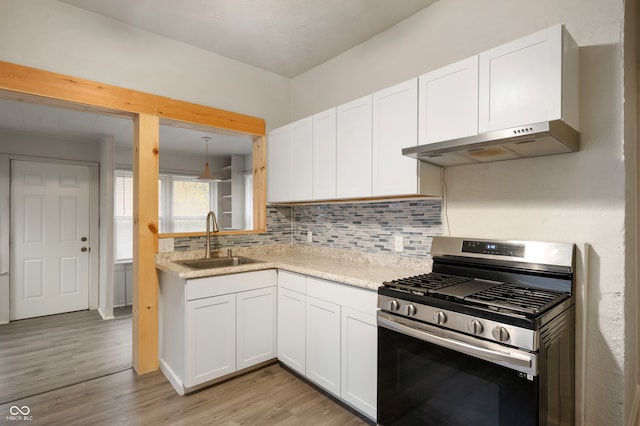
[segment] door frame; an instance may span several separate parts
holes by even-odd
[[[10,168],[12,161],[23,161],[41,163],[47,163],[84,166],[88,167],[90,176],[89,187],[89,241],[90,245],[89,258],[89,310],[98,310],[99,294],[100,246],[99,231],[100,177],[99,163],[83,161],[46,158],[34,156],[14,155],[9,154]],[[12,230],[13,218],[10,217],[10,224],[9,229]],[[9,305],[10,314],[12,314],[14,307]],[[13,236],[10,231],[10,242],[13,241]],[[10,256],[13,256],[13,252],[10,248]],[[13,273],[10,269],[9,274]]]

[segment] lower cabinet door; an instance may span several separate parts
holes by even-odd
[[[289,367],[302,375],[306,375],[305,360],[305,328],[306,295],[282,287],[278,287],[278,324],[277,341],[278,359]]]
[[[189,301],[187,302],[186,315],[186,340],[185,387],[191,387],[236,371],[236,294],[231,294]]]
[[[371,418],[376,420],[377,394],[377,326],[375,316],[358,311],[342,307],[341,324],[342,331],[341,336],[342,343],[341,348],[342,356],[341,395],[344,400]]]
[[[274,358],[276,357],[276,286],[266,288],[236,293],[237,313],[237,369],[240,370]]]
[[[307,310],[306,335],[306,376],[310,380],[339,397],[340,393],[340,376],[341,372],[340,363],[340,347],[341,343],[340,334],[340,306],[335,304],[307,296],[306,301]]]

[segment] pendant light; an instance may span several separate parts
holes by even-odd
[[[208,143],[211,138],[209,137],[202,137],[205,141],[206,145],[206,155],[205,160],[206,160],[204,169],[202,173],[197,179],[200,180],[219,180],[213,176],[210,170],[208,162]]]

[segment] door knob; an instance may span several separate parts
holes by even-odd
[[[81,250],[81,252],[87,252],[88,250],[88,248],[86,247],[82,247]]]
[[[83,242],[87,241],[87,237],[82,237],[81,240]]]

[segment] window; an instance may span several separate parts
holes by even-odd
[[[159,232],[164,233],[197,232],[203,231],[205,227],[205,218],[209,210],[217,210],[216,196],[217,192],[217,185],[211,182],[193,180],[193,176],[161,174],[158,181],[159,195],[159,209],[158,213],[159,225]],[[114,193],[115,203],[115,235],[116,261],[132,260],[133,222],[133,174],[129,171],[116,171]]]

